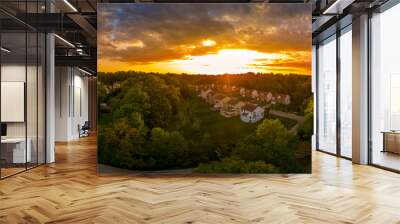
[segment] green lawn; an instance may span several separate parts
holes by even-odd
[[[190,102],[196,109],[196,115],[201,121],[201,125],[202,131],[209,133],[213,137],[218,139],[222,138],[225,139],[229,139],[236,142],[239,138],[244,137],[254,132],[257,127],[262,121],[262,120],[256,123],[245,123],[240,120],[240,116],[237,116],[229,118],[224,117],[219,114],[219,112],[210,110],[210,105],[207,104],[199,99],[197,99]],[[279,119],[286,128],[289,129],[296,125],[298,121],[291,119],[277,116],[269,114],[264,118],[269,119]]]
[[[230,140],[235,143],[237,140],[250,134],[253,132],[259,123],[248,124],[241,121],[239,116],[228,118],[222,116],[216,111],[211,111],[209,105],[199,100],[194,100],[190,103],[195,107],[196,115],[201,121],[201,128],[204,133],[209,133],[212,137],[216,139]]]

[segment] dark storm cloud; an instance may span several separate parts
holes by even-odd
[[[285,51],[309,51],[311,36],[310,26],[311,22],[311,16],[309,6],[304,4],[99,4],[98,28],[99,36],[99,57],[103,59],[117,60],[134,64],[173,60],[184,58],[188,55],[202,55],[216,52],[221,49],[232,48],[242,48],[256,50],[262,52],[271,53]],[[207,39],[217,42],[212,46],[203,46],[202,41]]]

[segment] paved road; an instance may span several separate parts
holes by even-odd
[[[300,116],[292,113],[289,113],[281,111],[274,110],[270,110],[270,112],[269,113],[274,115],[277,116],[283,117],[295,120],[297,121],[297,124],[290,129],[290,132],[293,133],[297,133],[298,128],[304,123],[305,118],[304,116]]]

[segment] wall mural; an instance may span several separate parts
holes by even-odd
[[[196,173],[311,173],[311,137],[313,130],[313,107],[311,87],[311,7],[307,4],[248,4],[98,4],[98,105],[99,109],[98,148],[99,172],[122,171],[145,173],[187,174]]]

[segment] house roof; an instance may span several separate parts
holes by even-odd
[[[290,96],[286,94],[285,94],[276,94],[276,96],[280,98],[285,98]]]
[[[258,106],[254,104],[250,104],[248,103],[241,108],[241,109],[246,111],[253,112]]]
[[[229,102],[231,98],[229,97],[225,97],[221,100],[225,103]]]
[[[241,106],[246,104],[246,103],[242,101],[238,101],[235,105],[236,106],[240,106],[241,108]]]
[[[230,99],[227,103],[233,105],[235,105],[240,102],[240,100],[235,98]]]
[[[217,94],[213,97],[216,99],[223,99],[224,97],[224,96],[220,94]]]

